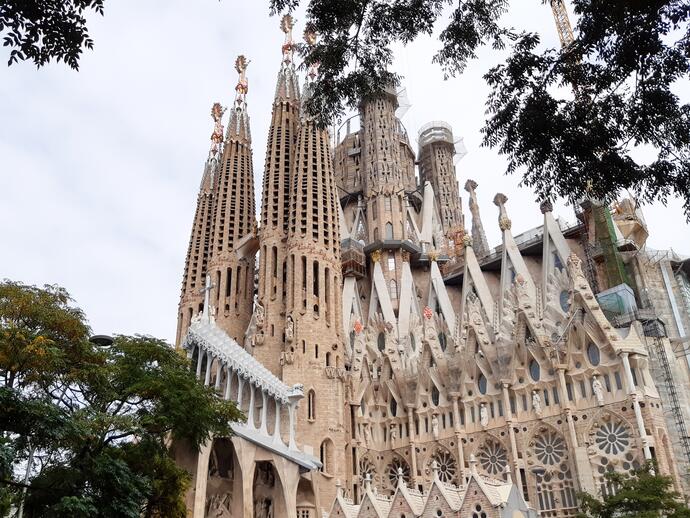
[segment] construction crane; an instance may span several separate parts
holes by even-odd
[[[574,40],[574,35],[563,0],[552,0],[550,2],[560,42],[563,49],[567,48]]]

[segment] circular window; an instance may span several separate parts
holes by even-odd
[[[609,422],[604,424],[596,431],[595,440],[600,450],[607,454],[617,455],[625,451],[631,443],[631,437],[628,429],[622,422]]]
[[[378,336],[377,342],[378,350],[381,352],[383,352],[385,348],[385,334],[381,331]]]
[[[567,313],[568,312],[570,308],[569,293],[565,290],[564,290],[560,292],[559,299],[560,305],[562,310]]]
[[[532,359],[529,364],[529,370],[531,378],[535,381],[539,381],[540,377],[540,367],[537,361],[533,359]]]
[[[587,348],[587,354],[589,362],[594,366],[599,365],[600,361],[600,351],[596,344],[591,341]]]
[[[493,441],[489,441],[479,453],[478,458],[480,464],[485,471],[491,476],[501,475],[503,473],[508,462],[507,451],[500,443]]]
[[[478,379],[478,389],[481,394],[486,394],[487,390],[487,381],[486,377],[482,374],[481,373]]]
[[[543,464],[552,466],[560,463],[564,458],[566,451],[566,446],[564,440],[554,432],[549,430],[535,438],[534,451],[539,461]]]

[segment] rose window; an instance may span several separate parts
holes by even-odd
[[[399,470],[402,470],[403,479],[406,484],[408,484],[410,480],[410,468],[408,464],[403,460],[397,457],[395,457],[386,469],[387,476],[390,483],[391,487],[396,487],[397,485]]]
[[[538,459],[542,464],[551,466],[559,464],[563,460],[566,450],[565,440],[555,432],[550,430],[548,430],[535,438],[534,443],[534,451]]]
[[[457,466],[454,458],[448,451],[442,450],[438,450],[433,456],[430,462],[432,465],[435,460],[437,462],[439,479],[445,483],[455,483],[457,474]]]
[[[615,422],[604,422],[595,433],[595,440],[600,450],[606,454],[616,455],[627,450],[631,442],[631,435],[626,425],[619,421]]]
[[[508,462],[506,449],[499,443],[494,441],[488,441],[478,455],[479,462],[483,470],[490,475],[494,476],[504,473],[506,467]]]

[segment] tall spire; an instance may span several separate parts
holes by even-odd
[[[256,226],[251,141],[251,136],[246,101],[248,90],[246,70],[249,63],[244,56],[239,56],[234,64],[239,76],[235,91],[235,100],[232,108],[222,155],[214,202],[213,221],[212,250],[208,268],[214,284],[211,303],[216,309],[216,323],[241,344],[250,319],[252,310],[254,266],[254,235]]]
[[[478,185],[474,180],[468,179],[465,184],[464,188],[470,195],[469,207],[472,215],[472,227],[471,232],[474,252],[478,259],[480,259],[488,254],[490,249],[488,243],[481,219],[476,193],[476,189]]]
[[[193,316],[203,310],[203,295],[200,289],[204,286],[204,282],[211,251],[211,241],[213,229],[213,208],[215,196],[214,190],[219,163],[218,156],[222,148],[223,134],[222,117],[225,111],[221,104],[217,102],[212,105],[211,113],[214,123],[209,154],[205,165],[197,201],[196,210],[192,227],[183,277],[181,296],[179,305],[176,344],[180,343],[184,336]]]
[[[293,61],[292,18],[288,15],[281,19],[281,29],[285,34],[285,41],[282,47],[282,57],[277,82],[268,137],[263,181],[262,208],[261,212],[259,284],[258,299],[265,309],[266,321],[272,323],[275,332],[264,332],[264,343],[254,348],[254,354],[272,373],[281,376],[280,355],[284,347],[282,332],[276,332],[274,327],[283,328],[285,320],[286,278],[287,274],[286,253],[287,228],[289,216],[289,188],[295,141],[298,131],[300,104],[298,81]]]
[[[419,133],[420,180],[422,184],[427,180],[431,182],[435,195],[445,236],[452,236],[464,227],[464,221],[454,163],[455,145],[451,126],[445,122],[435,121],[422,127]]]
[[[323,451],[330,444],[344,444],[346,440],[342,380],[333,374],[335,368],[344,365],[344,348],[341,334],[342,316],[340,289],[342,285],[340,247],[340,211],[328,131],[318,125],[312,117],[302,112],[291,175],[290,205],[286,260],[288,293],[285,312],[287,322],[294,323],[294,333],[286,344],[291,359],[283,367],[283,381],[288,384],[308,381],[311,405],[298,408],[297,420],[303,442],[315,451]],[[335,480],[322,477],[318,482],[320,501],[330,501],[335,495]],[[343,448],[334,448],[333,453],[334,478],[346,476],[344,452]],[[305,95],[309,95],[317,70],[312,68],[304,89]],[[331,423],[328,429],[311,425],[317,415]]]

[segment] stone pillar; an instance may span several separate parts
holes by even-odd
[[[193,518],[205,518],[206,494],[208,474],[208,467],[210,454],[213,444],[213,439],[211,438],[204,443],[198,453],[194,499]]]
[[[209,352],[207,352],[206,355],[207,360],[206,365],[206,369],[204,381],[204,386],[208,386],[210,382],[211,368],[213,358]]]
[[[407,408],[408,421],[409,435],[410,451],[410,455],[412,474],[413,480],[415,481],[415,485],[418,485],[418,473],[417,469],[416,446],[416,437],[414,425],[414,408],[412,405],[408,405]]]
[[[502,383],[503,404],[505,409],[506,421],[509,435],[511,450],[511,454],[513,461],[513,465],[514,479],[518,487],[522,489],[522,478],[519,465],[517,445],[514,428],[512,427],[513,419],[512,408],[510,404],[509,389],[509,383]]]
[[[232,379],[234,374],[232,370],[228,367],[226,370],[226,384],[225,388],[224,397],[225,400],[229,400],[231,395]]]
[[[639,402],[639,395],[635,386],[629,360],[629,356],[627,352],[622,352],[621,356],[623,363],[630,397],[635,414],[637,427],[643,446],[645,459],[649,460],[652,458],[650,449]]]
[[[247,414],[247,422],[248,426],[252,429],[256,429],[254,422],[255,398],[255,389],[254,385],[250,383],[249,385],[250,393],[250,397],[249,406]]]
[[[295,417],[296,407],[297,405],[295,401],[288,406],[289,414],[289,450],[296,450],[297,446],[295,440]]]
[[[454,393],[450,395],[452,399],[454,417],[455,415],[454,424],[454,433],[456,438],[458,457],[458,463],[460,471],[460,478],[459,483],[463,484],[465,480],[465,470],[464,453],[462,439],[463,439],[462,434],[460,420],[460,415],[458,399],[460,394]]]
[[[261,389],[262,399],[261,422],[259,432],[264,435],[268,435],[267,428],[267,410],[268,400],[266,391]]]
[[[280,424],[281,424],[281,406],[279,400],[275,398],[275,424],[273,434],[273,443],[277,445],[282,443]]]

